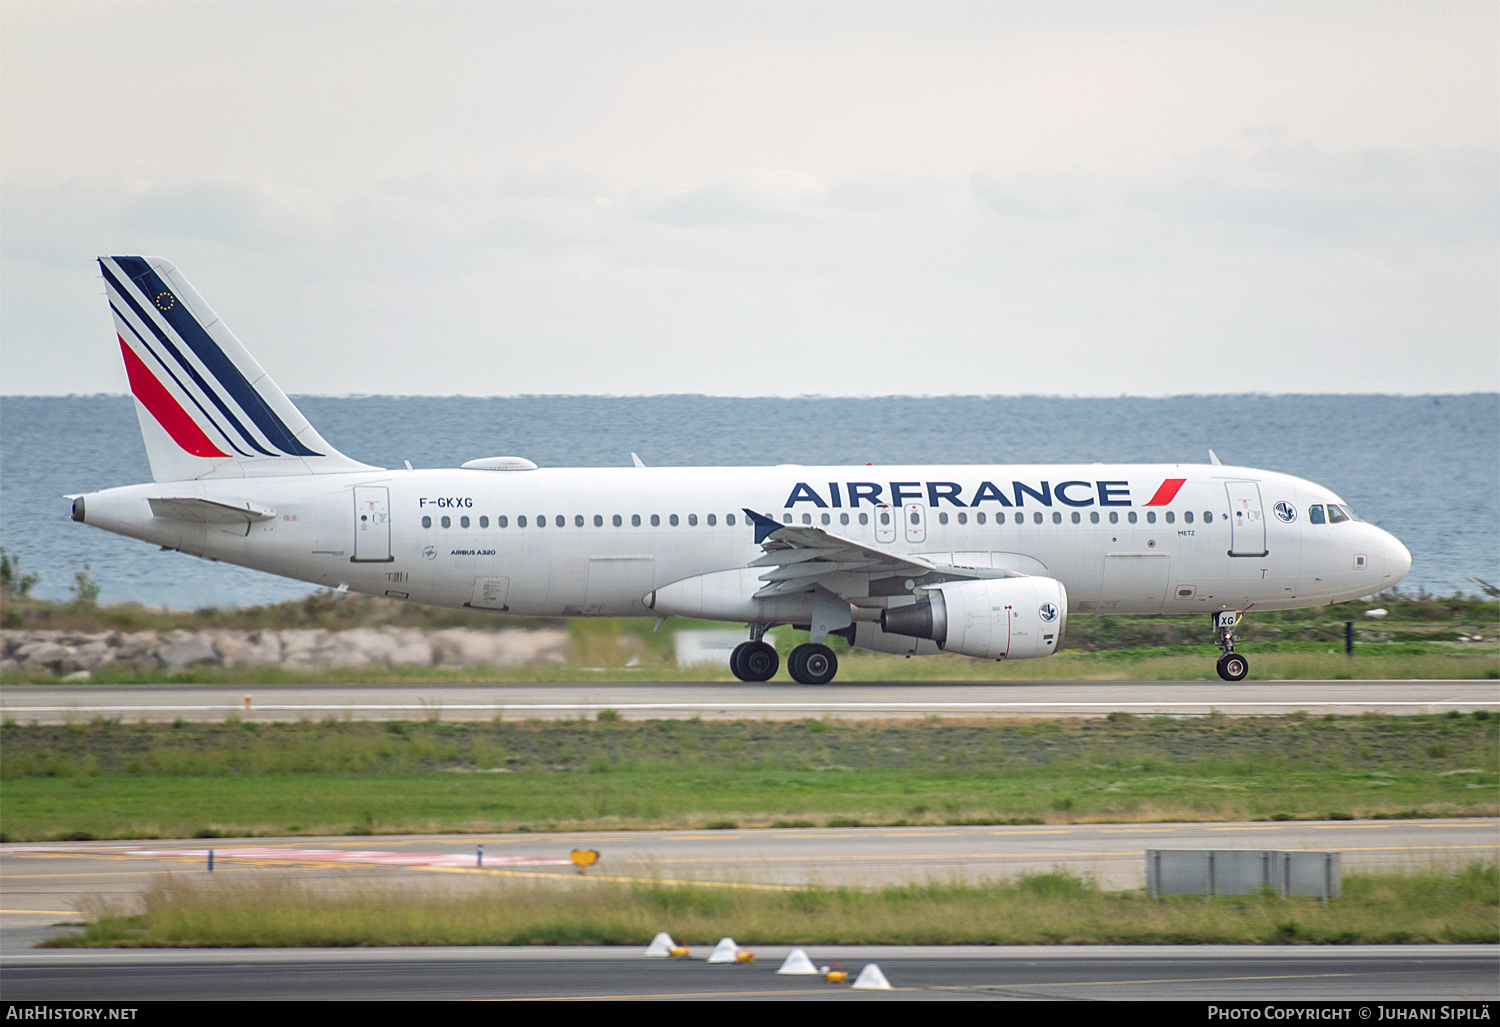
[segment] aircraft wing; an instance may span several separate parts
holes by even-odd
[[[881,595],[910,594],[907,580],[931,584],[941,581],[1020,576],[1018,571],[955,567],[910,554],[900,554],[810,526],[784,525],[746,508],[744,512],[751,521],[764,554],[750,563],[751,567],[767,568],[759,579],[767,583],[753,595],[758,598],[808,591],[818,586],[849,600]],[[882,587],[881,581],[900,582],[898,587]]]

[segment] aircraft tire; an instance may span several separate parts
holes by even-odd
[[[835,654],[826,645],[809,643],[796,647],[790,655],[788,661],[788,670],[793,679],[803,684],[816,685],[826,684],[832,680],[837,672],[838,663]]]
[[[1231,653],[1223,656],[1217,661],[1216,668],[1219,675],[1224,681],[1241,681],[1248,675],[1248,660],[1242,655],[1235,653]]]
[[[762,641],[746,643],[740,656],[739,665],[742,681],[769,681],[779,669],[780,659],[774,647]]]
[[[745,649],[754,643],[747,641],[736,646],[729,658],[729,668],[736,678],[742,681],[750,680],[746,675],[741,662]]]

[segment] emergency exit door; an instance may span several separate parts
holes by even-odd
[[[393,562],[390,547],[390,526],[388,489],[384,487],[368,486],[358,486],[353,489],[355,510],[355,546],[351,562]]]

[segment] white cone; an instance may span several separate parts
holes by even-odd
[[[803,949],[798,948],[790,952],[777,972],[779,974],[806,975],[815,975],[819,972]]]
[[[709,963],[730,963],[734,962],[738,946],[731,937],[723,937],[706,960]]]
[[[669,957],[671,951],[675,946],[675,942],[667,932],[659,932],[653,939],[643,954],[647,957],[654,957],[665,958]]]
[[[877,990],[893,990],[891,985],[876,963],[868,963],[852,985],[852,989]]]

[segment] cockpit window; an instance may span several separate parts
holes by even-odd
[[[1322,505],[1312,505],[1309,509],[1309,522],[1312,524],[1325,524],[1324,509]]]
[[[1351,519],[1342,507],[1336,504],[1328,504],[1327,507],[1329,524],[1335,524]]]

